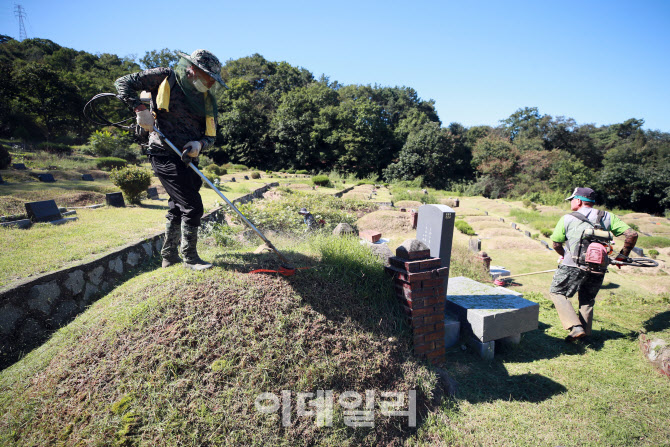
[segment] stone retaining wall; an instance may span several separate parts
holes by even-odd
[[[162,231],[143,240],[125,245],[89,261],[21,281],[0,290],[0,369],[4,368],[18,359],[22,353],[29,352],[45,340],[49,334],[68,323],[101,295],[111,289],[124,275],[153,258],[160,256],[164,233]],[[279,183],[271,183],[233,201],[235,204],[246,203],[260,197],[269,189]],[[223,221],[223,207],[218,207],[203,216],[202,221]]]

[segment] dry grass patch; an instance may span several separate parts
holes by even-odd
[[[416,209],[423,205],[422,203],[418,201],[406,200],[401,200],[403,201],[395,202],[394,204],[397,208]]]
[[[362,230],[371,229],[381,232],[383,236],[393,233],[402,233],[411,231],[410,214],[396,211],[386,210],[380,210],[365,215],[356,222],[357,227]]]
[[[482,228],[481,231],[478,231],[478,236],[484,238],[507,237],[524,238],[523,234],[518,231],[512,229],[508,227],[492,227],[488,228]]]
[[[500,222],[486,221],[476,221],[471,223],[471,226],[477,231],[495,228],[498,229],[505,229],[506,231],[510,227],[504,223]],[[509,229],[512,231],[514,230]]]
[[[542,251],[547,250],[538,242],[525,237],[503,236],[496,236],[492,239],[487,239],[486,244],[487,249],[520,250],[527,249],[525,250]],[[499,230],[491,230],[495,232]]]
[[[467,219],[468,223],[476,222],[493,221],[501,223],[498,217],[493,216],[489,216],[483,215],[485,216],[472,216]]]

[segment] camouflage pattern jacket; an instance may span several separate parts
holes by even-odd
[[[155,109],[155,100],[160,84],[172,74],[173,70],[169,68],[155,68],[127,75],[115,80],[115,85],[120,97],[133,109],[141,104],[137,91],[149,91],[152,96],[152,110],[156,115],[156,126],[179,150],[190,141],[201,141],[203,150],[213,145],[215,137],[205,136],[205,118],[192,111],[182,90],[176,82],[170,93],[169,112]],[[150,132],[149,143],[152,149],[164,150],[171,154],[175,153],[160,138],[155,132]]]

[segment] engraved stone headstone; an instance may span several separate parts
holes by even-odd
[[[516,223],[512,223],[511,226],[515,231],[517,228],[517,227]]]
[[[500,222],[505,222],[505,219],[501,217],[500,219],[499,217]]]
[[[246,174],[244,177],[244,180],[249,180],[249,178]]]
[[[54,200],[46,200],[48,201],[29,202],[24,204],[28,218],[34,222],[49,222],[62,219],[62,216]]]
[[[635,247],[631,250],[635,253],[640,256],[644,256],[643,248]]]
[[[525,236],[530,237],[531,237],[531,233],[528,231],[524,231]]]
[[[14,169],[19,170],[25,170],[27,169],[24,163],[15,163],[12,165]]]
[[[94,179],[91,174],[83,174],[82,176],[82,180],[85,181],[94,181]]]
[[[147,194],[148,198],[154,200],[158,200],[159,198],[158,192],[156,187],[152,187],[147,189]]]
[[[123,195],[120,191],[116,193],[107,193],[106,196],[106,203],[108,206],[117,207],[125,207],[125,203],[124,200]]]
[[[42,182],[54,182],[56,181],[52,174],[48,173],[44,174],[40,174],[38,175],[38,179]]]
[[[484,215],[487,216],[488,216],[488,212],[486,211],[484,211]]]
[[[449,267],[450,263],[455,215],[454,210],[446,205],[431,204],[421,206],[418,210],[417,235],[416,238],[423,242],[430,247],[431,256],[440,258],[442,267]]]
[[[469,247],[470,251],[472,251],[478,254],[481,250],[481,240],[479,239],[472,238],[470,239],[469,240]]]
[[[236,182],[236,181],[235,177],[232,177],[230,181],[231,182]]]

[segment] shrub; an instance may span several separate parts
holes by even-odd
[[[467,235],[473,236],[475,233],[472,227],[466,222],[462,220],[457,220],[455,223],[456,228],[461,232]]]
[[[203,170],[207,170],[213,173],[218,176],[219,176],[227,174],[227,170],[224,168],[216,164],[212,163],[203,168],[205,169]]]
[[[106,130],[101,131],[97,131],[89,137],[89,145],[95,155],[106,157],[111,157],[122,158],[129,161],[134,161],[137,157],[137,153],[132,147],[132,140],[129,134],[125,132],[120,135],[116,135]]]
[[[12,160],[11,154],[8,151],[3,145],[0,145],[0,169],[6,169],[11,164]]]
[[[659,251],[658,251],[654,249],[650,249],[648,253],[651,258],[654,259],[659,255]]]
[[[294,169],[289,169],[285,172],[288,174],[295,174],[296,172],[296,170]]]
[[[110,179],[116,186],[120,188],[128,201],[132,204],[140,204],[140,198],[149,186],[151,182],[151,173],[148,169],[137,166],[132,165],[118,169],[113,169],[110,174]]]
[[[553,230],[551,229],[546,228],[542,228],[541,230],[540,228],[540,233],[544,236],[548,238],[553,234]]]
[[[630,228],[634,230],[639,232],[640,231],[638,225],[637,225],[633,223],[630,223],[628,224]]]
[[[102,157],[97,160],[96,165],[98,169],[106,170],[125,167],[127,165],[127,161],[123,159],[115,157]]]
[[[211,171],[206,168],[205,170],[201,171],[204,176],[213,183],[220,177],[215,173]],[[210,186],[205,182],[203,182],[206,187]]]
[[[251,174],[251,178],[254,179],[259,179],[261,178],[261,174],[258,172],[252,172]]]
[[[37,145],[37,149],[45,151],[49,153],[60,155],[69,155],[72,153],[72,149],[69,145],[60,143],[48,142],[44,142]]]
[[[315,185],[326,187],[331,186],[329,177],[325,175],[319,175],[312,177],[312,183]]]
[[[295,173],[299,175],[307,175],[308,173],[308,171],[306,170],[297,170]]]

